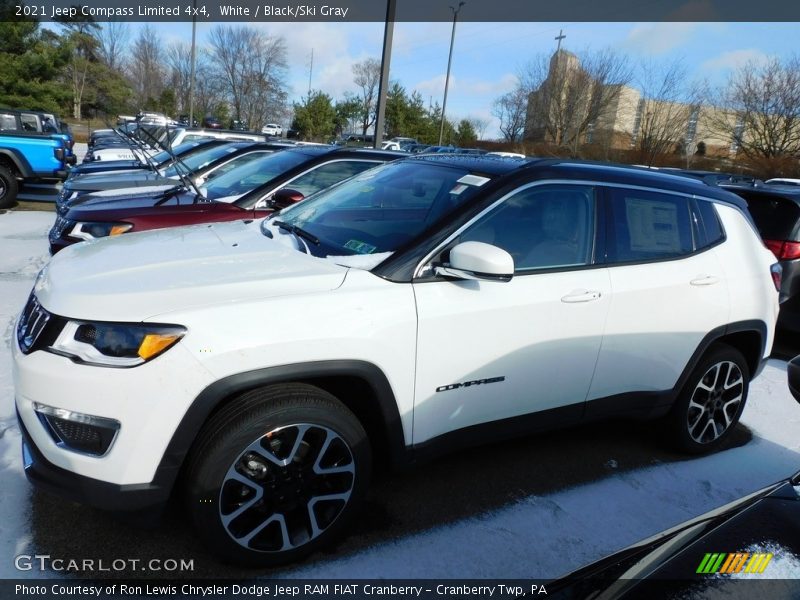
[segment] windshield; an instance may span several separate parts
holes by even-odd
[[[284,210],[262,223],[262,232],[269,237],[275,221],[298,227],[320,242],[309,246],[311,253],[317,256],[383,255],[384,258],[446,217],[474,196],[479,187],[459,180],[470,172],[460,167],[402,161],[374,168]],[[375,265],[369,261],[364,261],[367,268]],[[486,178],[473,178],[485,184]],[[362,265],[348,261],[353,267]]]
[[[225,145],[216,146],[194,153],[178,162],[171,165],[164,170],[164,176],[169,177],[176,177],[180,173],[185,174],[187,167],[190,172],[194,172],[199,169],[207,165],[221,157],[236,151],[240,146],[236,144],[223,144]]]
[[[162,151],[153,156],[152,160],[158,167],[162,167],[167,163],[171,162],[173,158],[173,154],[179,157],[188,152],[202,143],[202,141],[189,141],[181,144],[172,149],[172,154],[170,152],[166,151]]]
[[[310,159],[308,155],[298,152],[281,151],[265,155],[210,180],[205,189],[204,195],[208,199],[217,199],[225,197],[240,196],[269,181],[298,165]]]

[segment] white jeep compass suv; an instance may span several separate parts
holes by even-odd
[[[176,493],[183,497],[200,536],[225,560],[266,565],[298,559],[336,538],[359,509],[376,458],[395,466],[446,450],[562,425],[612,417],[657,418],[677,447],[696,454],[719,447],[731,433],[745,405],[749,384],[770,352],[778,309],[779,267],[756,233],[741,198],[692,179],[626,168],[559,160],[528,160],[450,155],[411,158],[369,170],[266,219],[158,230],[77,244],[56,255],[40,275],[18,323],[14,351],[16,397],[27,477],[34,483],[91,505],[118,510],[154,509]]]

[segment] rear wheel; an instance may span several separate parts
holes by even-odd
[[[18,183],[14,175],[7,167],[0,165],[0,208],[7,208],[13,205],[16,200],[18,189]]]
[[[684,386],[668,418],[669,429],[672,439],[679,450],[694,454],[709,452],[721,446],[728,439],[740,418],[748,395],[750,374],[747,362],[739,351],[727,345],[720,344],[713,347],[694,370]]]
[[[371,455],[366,434],[356,417],[334,397],[319,388],[302,384],[287,384],[254,391],[243,395],[213,418],[202,431],[188,467],[188,495],[189,507],[198,532],[212,550],[224,560],[248,565],[269,566],[296,560],[335,540],[363,500],[371,466]]]

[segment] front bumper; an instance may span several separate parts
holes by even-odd
[[[170,496],[172,485],[177,475],[178,467],[174,466],[160,469],[155,480],[146,484],[120,485],[83,476],[57,466],[48,461],[33,441],[24,423],[17,412],[18,423],[22,436],[22,451],[26,478],[37,488],[77,502],[105,510],[128,512],[148,509],[157,510],[165,505]]]
[[[95,506],[106,507],[105,497],[124,496],[133,499],[114,501],[106,506],[115,507],[122,501],[128,508],[158,504],[169,492],[186,450],[179,456],[172,456],[168,450],[175,431],[197,395],[211,382],[211,376],[181,343],[147,364],[127,369],[117,369],[76,364],[67,358],[41,350],[23,354],[15,341],[12,346],[17,415],[31,456],[35,459],[26,470],[32,482],[54,489],[64,489],[64,494]],[[36,403],[59,409],[116,420],[121,425],[113,444],[104,456],[92,456],[71,450],[58,443],[36,413]]]

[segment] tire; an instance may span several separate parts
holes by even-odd
[[[748,395],[750,376],[748,365],[742,354],[735,348],[722,344],[712,346],[688,378],[667,418],[670,438],[674,446],[680,451],[691,454],[704,454],[720,448],[728,440],[740,418]]]
[[[15,203],[18,192],[18,183],[14,175],[7,167],[0,165],[0,209],[12,207],[11,206]]]
[[[321,389],[305,384],[281,384],[248,392],[231,402],[204,426],[190,455],[186,473],[186,499],[195,528],[210,550],[226,562],[249,566],[271,566],[295,561],[334,541],[343,531],[364,500],[371,468],[371,451],[366,433],[357,418],[337,399]]]

